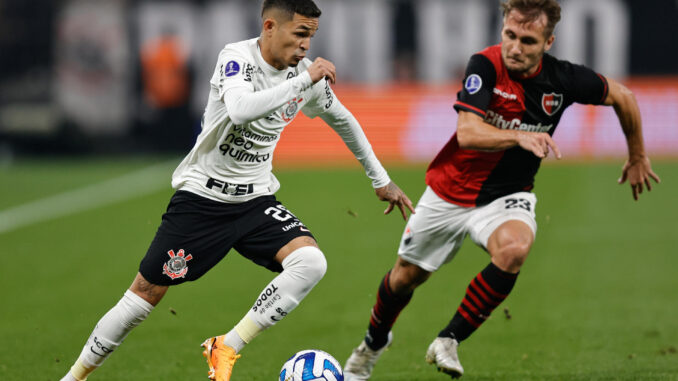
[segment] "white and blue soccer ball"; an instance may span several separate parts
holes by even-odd
[[[324,351],[311,349],[298,352],[288,359],[281,369],[279,376],[279,381],[344,381],[343,372],[340,363],[332,356]]]

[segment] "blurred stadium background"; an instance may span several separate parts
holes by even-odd
[[[261,1],[0,0],[0,343],[0,380],[58,380],[69,367],[97,319],[121,297],[150,241],[171,193],[168,178],[197,133],[217,54],[226,43],[259,35]],[[587,65],[626,84],[636,93],[643,117],[646,148],[663,183],[635,204],[628,189],[614,184],[627,151],[623,135],[612,109],[574,106],[567,111],[554,136],[566,158],[563,164],[549,158],[537,179],[539,237],[516,289],[505,304],[511,314],[498,311],[461,351],[469,380],[678,380],[676,279],[678,234],[678,0],[563,0],[563,20],[557,29],[553,55]],[[316,0],[324,13],[309,55],[332,59],[338,67],[337,95],[361,122],[375,150],[399,185],[416,201],[423,190],[424,167],[457,128],[453,105],[469,55],[499,40],[500,16],[497,0]],[[343,362],[364,332],[378,280],[392,263],[404,222],[396,216],[381,217],[382,208],[349,151],[331,129],[301,115],[284,132],[273,163],[282,184],[278,197],[313,230],[331,265],[327,275],[292,316],[248,346],[234,373],[241,380],[273,380],[285,359],[298,350],[313,347],[325,349]],[[175,289],[92,380],[204,379],[206,370],[197,346],[203,338],[224,331],[237,321],[272,274],[230,254],[227,265],[218,266],[200,281]],[[455,261],[424,285],[396,327],[396,344],[379,365],[373,381],[446,380],[424,364],[423,355],[435,329],[446,324],[471,278],[488,262],[481,250],[468,243]]]
[[[0,150],[4,162],[16,154],[110,153],[160,151],[184,152],[197,132],[217,54],[226,43],[259,35],[261,1],[241,0],[220,1],[6,0],[0,2]],[[317,0],[323,12],[320,30],[312,42],[311,57],[322,56],[335,62],[338,69],[337,93],[363,124],[379,156],[388,161],[427,162],[448,139],[455,127],[456,114],[451,107],[469,55],[498,41],[501,19],[496,0]],[[647,150],[654,156],[678,156],[678,21],[678,3],[674,0],[563,0],[564,19],[558,27],[553,55],[588,65],[607,76],[624,81],[636,92],[644,119]],[[555,136],[568,158],[623,156],[626,148],[612,109],[576,107],[567,112]],[[277,152],[277,162],[319,162],[351,160],[351,156],[331,131],[302,116],[282,139]]]

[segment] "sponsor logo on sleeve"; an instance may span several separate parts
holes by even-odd
[[[243,67],[243,70],[244,80],[248,82],[252,82],[253,75],[255,71],[255,67],[249,63],[245,63]]]
[[[238,74],[240,70],[240,68],[239,64],[235,61],[229,61],[226,65],[224,70],[224,74],[226,77],[230,77],[234,76]]]
[[[326,102],[325,108],[326,110],[330,108],[332,106],[334,98],[333,94],[329,85],[329,83],[327,80],[325,83],[325,95],[327,99],[327,104]]]
[[[468,76],[464,84],[464,86],[467,92],[472,95],[476,93],[482,88],[482,83],[483,85],[482,79],[479,75],[475,74],[471,74],[473,75]]]
[[[543,110],[547,115],[552,116],[557,113],[560,109],[563,103],[563,95],[561,94],[552,93],[548,94],[544,93],[542,97],[542,102],[541,102]]]

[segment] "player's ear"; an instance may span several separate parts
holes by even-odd
[[[277,26],[277,21],[273,18],[266,18],[263,22],[263,32],[268,38],[269,36],[270,38]]]
[[[555,40],[555,35],[553,34],[546,40],[545,51],[549,51],[551,48]]]

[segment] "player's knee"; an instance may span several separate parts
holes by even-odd
[[[296,250],[287,257],[283,262],[283,267],[286,271],[290,270],[299,272],[299,275],[306,279],[311,283],[315,284],[321,280],[326,272],[327,268],[327,262],[325,257],[321,250],[316,247],[310,246],[306,246]]]
[[[307,247],[310,249],[306,255],[307,259],[306,258],[307,263],[306,267],[310,278],[314,280],[316,283],[321,280],[324,276],[327,270],[327,262],[325,257],[321,250],[315,247]]]
[[[494,257],[502,270],[510,272],[516,272],[521,268],[527,258],[530,250],[531,243],[519,240],[512,240],[499,247],[492,256]]]
[[[412,293],[416,288],[427,280],[431,273],[414,264],[405,261],[401,259],[399,260],[391,271],[390,278],[390,285],[394,293],[398,295],[404,295]]]

